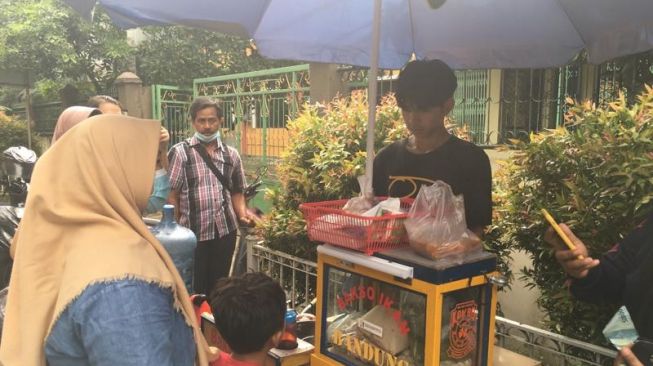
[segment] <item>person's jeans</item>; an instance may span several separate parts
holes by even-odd
[[[91,285],[76,299],[71,303],[56,322],[46,340],[45,355],[49,366],[114,365],[177,365],[182,366],[194,364],[196,352],[192,329],[185,323],[183,315],[174,309],[172,292],[157,285],[138,280],[122,280]]]

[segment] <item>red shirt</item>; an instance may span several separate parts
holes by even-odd
[[[253,362],[240,361],[233,359],[228,353],[224,352],[220,352],[218,358],[210,363],[210,366],[262,366],[258,364]]]

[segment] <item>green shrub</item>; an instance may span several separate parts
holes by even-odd
[[[496,245],[507,247],[513,245],[529,254],[533,262],[533,269],[523,269],[523,276],[532,288],[538,287],[542,293],[537,304],[548,314],[545,322],[551,330],[575,338],[598,343],[605,343],[601,330],[615,310],[615,306],[606,304],[599,306],[584,304],[571,297],[566,286],[567,279],[548,245],[543,242],[543,234],[548,225],[540,214],[540,208],[547,208],[558,221],[567,223],[586,244],[592,256],[597,257],[610,248],[635,226],[652,210],[653,183],[653,89],[648,88],[633,106],[627,106],[623,96],[605,109],[596,108],[589,103],[575,104],[570,100],[565,126],[539,134],[531,135],[530,143],[514,142],[519,150],[495,181],[495,225],[489,235]]]
[[[280,189],[268,192],[268,197],[272,202],[273,207],[261,229],[267,246],[304,258],[315,260],[315,252],[316,244],[309,241],[306,233],[305,222],[298,208],[301,203],[323,201],[352,197],[357,194],[358,189],[357,176],[364,174],[365,160],[365,148],[368,107],[364,95],[357,93],[350,98],[338,98],[328,105],[305,105],[299,116],[288,124],[290,135],[290,143],[276,168],[280,183]],[[377,150],[404,135],[405,131],[399,110],[393,97],[385,97],[377,109],[375,146]]]
[[[7,116],[4,111],[0,110],[0,153],[6,149],[13,146],[28,146],[28,136],[26,123],[15,118]],[[41,140],[34,132],[32,135],[32,148],[39,156],[43,149]]]

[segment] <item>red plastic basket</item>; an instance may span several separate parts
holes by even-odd
[[[380,251],[399,248],[408,246],[408,240],[406,231],[404,227],[404,221],[408,214],[393,214],[376,217],[363,216],[342,210],[348,199],[341,200],[307,203],[300,204],[300,208],[307,223],[307,230],[309,239],[363,252],[369,255]],[[410,197],[400,199],[402,209],[408,211],[413,201]],[[378,197],[380,201],[386,197]]]

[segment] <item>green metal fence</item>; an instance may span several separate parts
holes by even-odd
[[[344,84],[349,92],[357,90],[364,91],[366,92],[368,87],[368,70],[359,68],[349,67],[343,67],[339,69],[341,83],[342,82]],[[384,95],[395,92],[396,88],[396,81],[399,71],[400,70],[379,70],[379,74],[377,78],[377,88],[378,103]]]
[[[154,119],[161,120],[170,133],[170,145],[176,144],[191,134],[188,111],[193,98],[192,90],[188,89],[181,89],[175,86],[159,85],[152,85],[152,114]]]
[[[49,102],[51,103],[34,104],[32,107],[33,114],[32,119],[34,122],[34,132],[42,136],[52,136],[58,117],[63,110],[62,103],[60,102]],[[20,116],[21,119],[26,120],[26,109],[24,105],[12,107],[12,112],[16,115]]]

